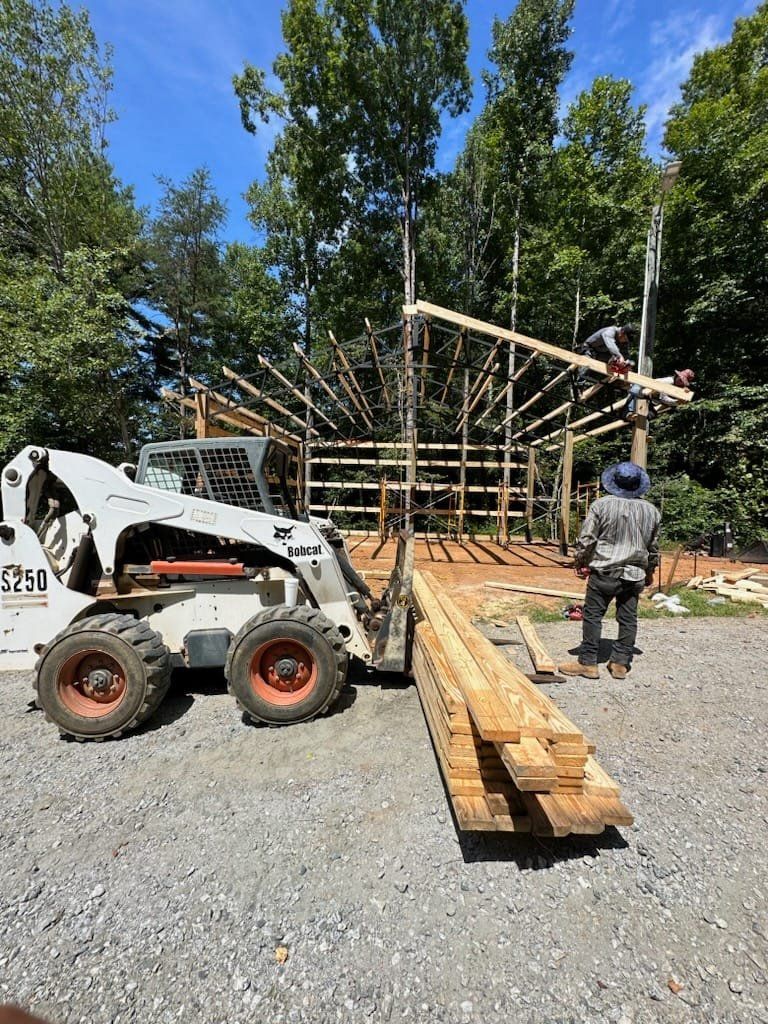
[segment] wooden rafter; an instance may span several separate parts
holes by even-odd
[[[333,348],[334,354],[338,359],[345,373],[354,387],[362,405],[361,405],[353,398],[354,403],[361,413],[365,415],[371,429],[373,428],[372,420],[368,419],[374,415],[366,398],[363,390],[342,348],[337,341],[332,331],[329,329],[328,334]]]
[[[258,359],[260,364],[266,368],[276,379],[282,383],[284,387],[308,408],[317,415],[325,422],[336,432],[343,437],[343,433],[335,423],[307,396],[289,382],[281,372],[274,367],[267,358],[259,353]]]
[[[267,418],[244,406],[215,389],[210,388],[196,378],[190,377],[189,384],[198,391],[208,395],[210,410],[215,405],[221,409],[237,415],[240,419],[264,428],[270,428],[292,438],[297,437]]]
[[[569,366],[554,377],[529,399],[524,403],[515,409],[499,424],[493,428],[493,432],[498,432],[511,422],[538,402],[566,378],[572,372],[573,366]]]
[[[221,406],[209,394],[206,413],[210,421],[220,421],[236,428],[265,436],[271,434],[286,443],[301,446],[301,439],[279,427],[249,410],[238,407]],[[161,388],[161,395],[164,401],[174,402],[183,408],[198,412],[197,401],[193,397],[184,396],[167,388]]]
[[[260,389],[256,387],[248,380],[242,377],[224,365],[221,369],[227,379],[237,384],[239,388],[254,397],[262,401],[270,408],[289,419],[301,428],[306,430],[306,423],[280,403],[268,396]],[[316,437],[320,436],[317,430],[310,426],[309,431],[311,436]]]
[[[483,413],[479,416],[475,422],[475,426],[481,423],[485,418],[506,395],[513,384],[520,380],[522,377],[538,358],[538,353],[532,353],[525,362],[506,383]]]
[[[479,403],[483,396],[490,386],[494,378],[493,376],[500,368],[500,363],[495,363],[489,374],[487,374],[483,383],[467,407],[463,409],[453,430],[461,429]]]
[[[294,343],[293,347],[296,354],[302,363],[305,369],[321,387],[328,396],[352,423],[356,425],[357,422],[355,418],[332,390],[318,370],[306,356],[298,344]]]
[[[440,399],[438,400],[441,405],[444,402],[447,396],[451,381],[457,365],[459,354],[465,344],[465,332],[460,330],[457,337],[452,360],[449,368],[449,372]]]
[[[535,351],[552,359],[577,367],[589,369],[603,378],[611,378],[615,375],[608,372],[605,363],[580,354],[477,319],[427,302],[420,301],[415,304],[415,309],[420,314],[447,322],[482,335],[509,340],[530,351]],[[653,394],[665,394],[687,404],[692,399],[692,392],[668,383],[633,372],[629,372],[624,379],[628,384],[637,384],[648,389]],[[410,310],[414,307],[403,307]]]
[[[366,332],[373,362],[381,382],[382,392],[387,408],[391,409],[391,400],[384,376],[379,356],[376,339],[375,335],[369,320],[365,317],[365,322]]]

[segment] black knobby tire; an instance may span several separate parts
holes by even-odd
[[[43,650],[35,668],[36,703],[45,713],[47,719],[57,725],[61,734],[79,740],[116,738],[147,720],[158,707],[168,690],[171,679],[171,656],[160,634],[152,629],[147,622],[126,614],[104,613],[77,621],[58,634]],[[77,674],[76,667],[118,665],[121,697],[102,707],[87,695],[71,677]]]
[[[307,721],[326,711],[337,699],[345,684],[349,660],[344,639],[335,625],[319,609],[303,605],[294,607],[278,606],[264,610],[245,623],[230,645],[225,668],[229,691],[236,699],[241,710],[252,719],[272,725],[284,725]],[[312,666],[305,671],[312,678],[303,685],[299,671],[287,685],[296,686],[295,693],[282,693],[267,684],[263,666],[281,652],[290,655],[303,650]],[[302,665],[301,655],[296,655],[294,661]]]

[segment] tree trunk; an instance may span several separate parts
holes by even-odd
[[[512,287],[510,317],[510,330],[515,331],[517,322],[517,311],[519,280],[520,226],[521,198],[520,190],[518,190],[515,207],[512,271]],[[516,358],[516,347],[513,341],[509,341],[508,376],[511,379],[515,372]],[[506,417],[510,416],[514,409],[514,386],[510,386],[506,396]],[[505,448],[510,447],[512,436],[512,422],[505,425]],[[503,485],[508,490],[510,483],[511,475],[509,465],[505,464],[503,472]],[[511,452],[507,451],[505,455],[505,463],[509,462],[511,458]]]
[[[581,273],[579,270],[577,277],[577,282],[575,300],[575,304],[574,321],[572,341],[572,347],[575,351],[577,345],[580,322],[581,287]]]
[[[415,218],[414,199],[407,176],[403,188],[403,262],[404,302],[408,305],[413,304],[416,299],[415,277],[416,267],[415,234]]]
[[[311,439],[313,420],[311,408],[307,404],[306,415],[304,462],[304,504],[306,513],[310,515],[312,470],[307,447]],[[309,268],[305,262],[304,289],[305,296],[304,309],[304,350],[307,361],[311,359],[312,312],[310,298],[311,286]],[[305,369],[304,395],[307,400],[311,400],[311,380],[309,372]]]

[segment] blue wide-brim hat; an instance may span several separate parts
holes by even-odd
[[[649,476],[640,466],[630,461],[625,461],[609,467],[603,472],[601,479],[603,486],[607,492],[615,496],[626,498],[635,498],[640,497],[648,491],[651,485]]]

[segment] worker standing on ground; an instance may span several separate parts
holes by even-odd
[[[583,636],[578,661],[559,665],[560,671],[566,675],[599,678],[598,661],[603,619],[611,602],[615,599],[618,634],[607,666],[613,678],[624,679],[630,669],[637,630],[638,601],[643,588],[652,582],[658,559],[658,536],[661,514],[651,503],[641,499],[650,487],[649,477],[641,467],[631,462],[622,462],[607,468],[602,475],[602,484],[608,494],[594,502],[590,508],[576,543],[574,563],[578,575],[589,576],[583,616]]]
[[[619,327],[611,326],[599,329],[583,342],[578,351],[582,354],[594,359],[611,364],[619,372],[623,372],[630,367],[629,354],[629,347],[634,336],[634,329],[630,324]],[[582,386],[589,372],[588,368],[582,367],[579,371],[577,378],[578,386]]]

